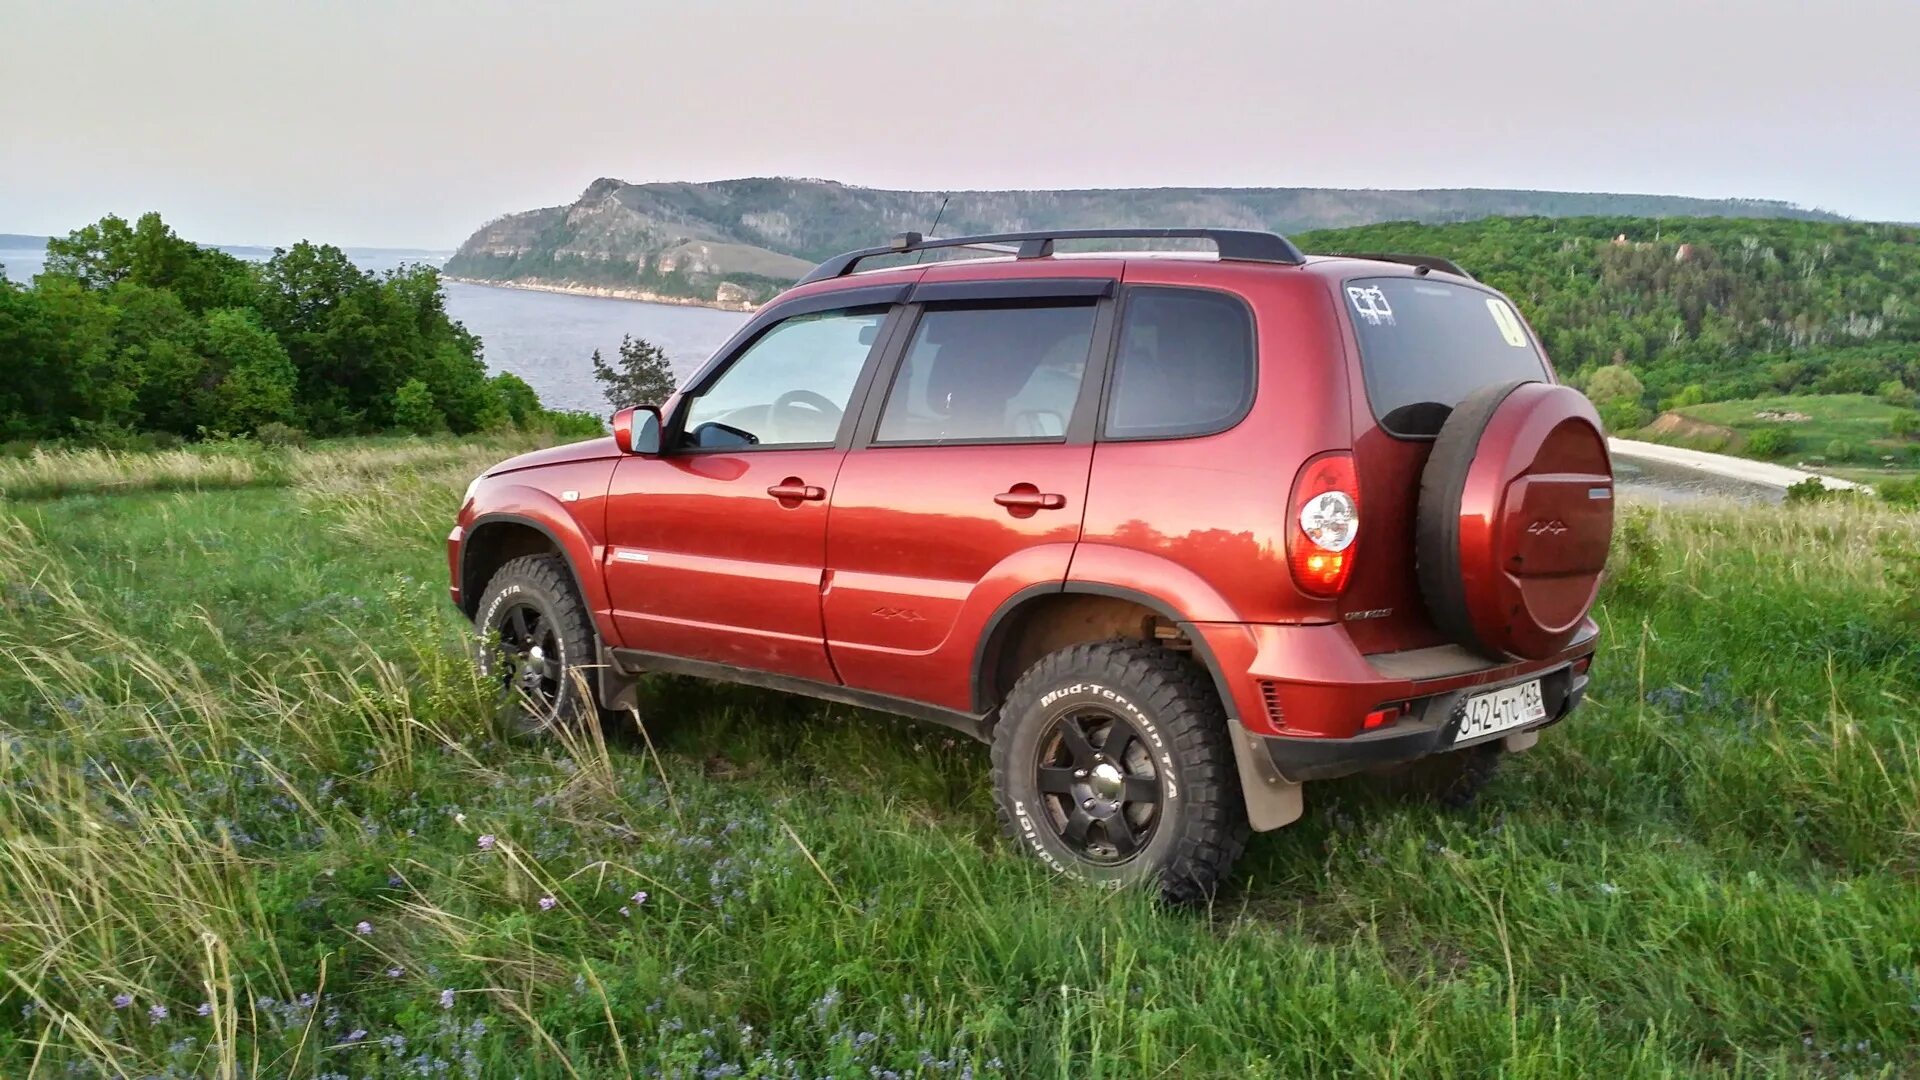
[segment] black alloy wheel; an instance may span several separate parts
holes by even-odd
[[[1057,718],[1039,745],[1036,782],[1047,808],[1046,818],[1062,842],[1082,858],[1099,865],[1116,865],[1133,858],[1150,840],[1159,822],[1162,789],[1146,742],[1132,724],[1115,712],[1096,705],[1073,710]]]

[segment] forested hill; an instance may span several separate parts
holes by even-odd
[[[1600,365],[1622,364],[1644,384],[1647,407],[1805,390],[1874,393],[1892,379],[1920,389],[1920,227],[1774,220],[1595,218],[1524,218],[1437,225],[1395,223],[1295,235],[1305,251],[1404,251],[1444,255],[1514,298],[1545,341],[1559,369],[1579,381]]]
[[[938,213],[942,234],[1003,232],[1036,227],[1096,227],[1120,224],[1257,228],[1286,232],[1398,220],[1444,223],[1498,216],[1732,217],[1840,221],[1838,216],[1770,200],[1715,200],[1671,196],[1488,189],[1371,190],[1311,188],[1186,188],[936,192],[869,189],[821,180],[758,178],[702,183],[631,184],[604,178],[593,182],[573,204],[507,215],[485,225],[466,241],[445,268],[449,274],[483,280],[625,289],[705,302],[744,304],[766,299],[832,253],[875,244],[902,230],[927,230]]]

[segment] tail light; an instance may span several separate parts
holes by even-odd
[[[1288,536],[1288,561],[1296,586],[1309,595],[1326,598],[1337,597],[1345,588],[1352,571],[1359,520],[1360,502],[1356,471],[1351,453],[1340,451],[1320,455],[1308,461],[1294,481]]]

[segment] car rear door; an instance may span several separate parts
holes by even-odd
[[[1011,593],[1039,582],[1064,581],[1084,511],[1097,407],[1099,363],[1106,356],[1112,325],[1111,279],[1047,279],[921,285],[914,293],[892,357],[878,376],[834,490],[829,525],[823,613],[831,660],[847,686],[964,708],[978,622]]]
[[[850,290],[836,299],[818,298],[754,323],[686,388],[668,424],[663,454],[622,458],[610,488],[605,575],[617,631],[627,649],[831,683],[836,680],[824,646],[820,601],[829,502],[857,413],[905,288]]]

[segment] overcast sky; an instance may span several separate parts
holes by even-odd
[[[1193,185],[1399,187],[1478,186],[1779,198],[1875,220],[1920,221],[1920,2],[1752,0],[1743,3],[1421,0],[1110,3],[751,2],[498,3],[0,0],[0,232],[60,233],[106,214],[159,209],[183,235],[208,242],[281,244],[304,238],[359,245],[451,247],[491,216],[570,201],[598,175],[637,181],[788,175],[922,189]]]

